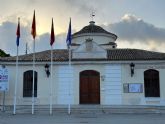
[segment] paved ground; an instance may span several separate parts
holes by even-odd
[[[21,114],[13,115],[8,113],[4,113],[0,112],[0,124],[165,124],[165,114],[74,114],[68,115],[64,113],[55,114],[51,115],[51,116],[45,113],[43,114],[37,114],[33,115],[29,114]]]

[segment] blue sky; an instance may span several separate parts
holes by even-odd
[[[116,42],[119,48],[134,48],[150,50],[154,51],[165,52],[165,14],[163,13],[165,10],[165,0],[0,0],[0,44],[1,42],[0,48],[4,50],[11,55],[15,55],[16,51],[16,47],[15,42],[16,37],[15,35],[17,23],[17,18],[20,17],[21,19],[21,33],[20,54],[25,54],[25,47],[26,41],[28,44],[29,52],[32,52],[32,38],[30,34],[31,27],[31,23],[34,9],[36,10],[37,32],[36,51],[40,51],[50,49],[49,42],[49,36],[51,23],[51,19],[53,16],[54,20],[55,31],[56,37],[56,41],[54,45],[54,49],[61,48],[66,48],[65,39],[69,21],[69,17],[72,17],[72,28],[73,32],[77,31],[87,25],[91,19],[90,14],[93,10],[96,15],[94,19],[97,25],[99,25],[103,27],[107,30],[118,35],[119,38]]]

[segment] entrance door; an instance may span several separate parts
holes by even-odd
[[[99,72],[98,72],[91,70],[87,70],[80,73],[80,104],[100,104],[100,76]]]

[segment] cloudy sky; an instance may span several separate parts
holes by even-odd
[[[96,24],[101,26],[108,31],[115,33],[119,37],[117,41],[118,48],[133,48],[150,50],[154,51],[165,52],[165,13],[164,15],[165,7],[165,0],[0,0],[0,49],[2,49],[6,52],[12,55],[16,55],[16,42],[15,44],[16,36],[17,20],[19,16],[21,19],[21,28],[20,49],[20,54],[25,54],[25,47],[28,42],[28,53],[32,53],[32,37],[30,34],[34,8],[36,11],[37,33],[36,47],[36,51],[40,51],[50,49],[49,40],[49,36],[51,23],[51,19],[53,16],[54,21],[56,40],[54,47],[55,49],[59,48],[66,48],[65,41],[66,37],[66,33],[68,29],[69,18],[72,17],[72,31],[74,32],[78,31],[85,26],[88,25],[91,19],[90,15],[93,10],[96,16],[95,16],[94,20]]]

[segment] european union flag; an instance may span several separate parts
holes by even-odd
[[[68,31],[67,37],[66,41],[68,47],[69,46],[71,45],[71,17],[70,20]]]

